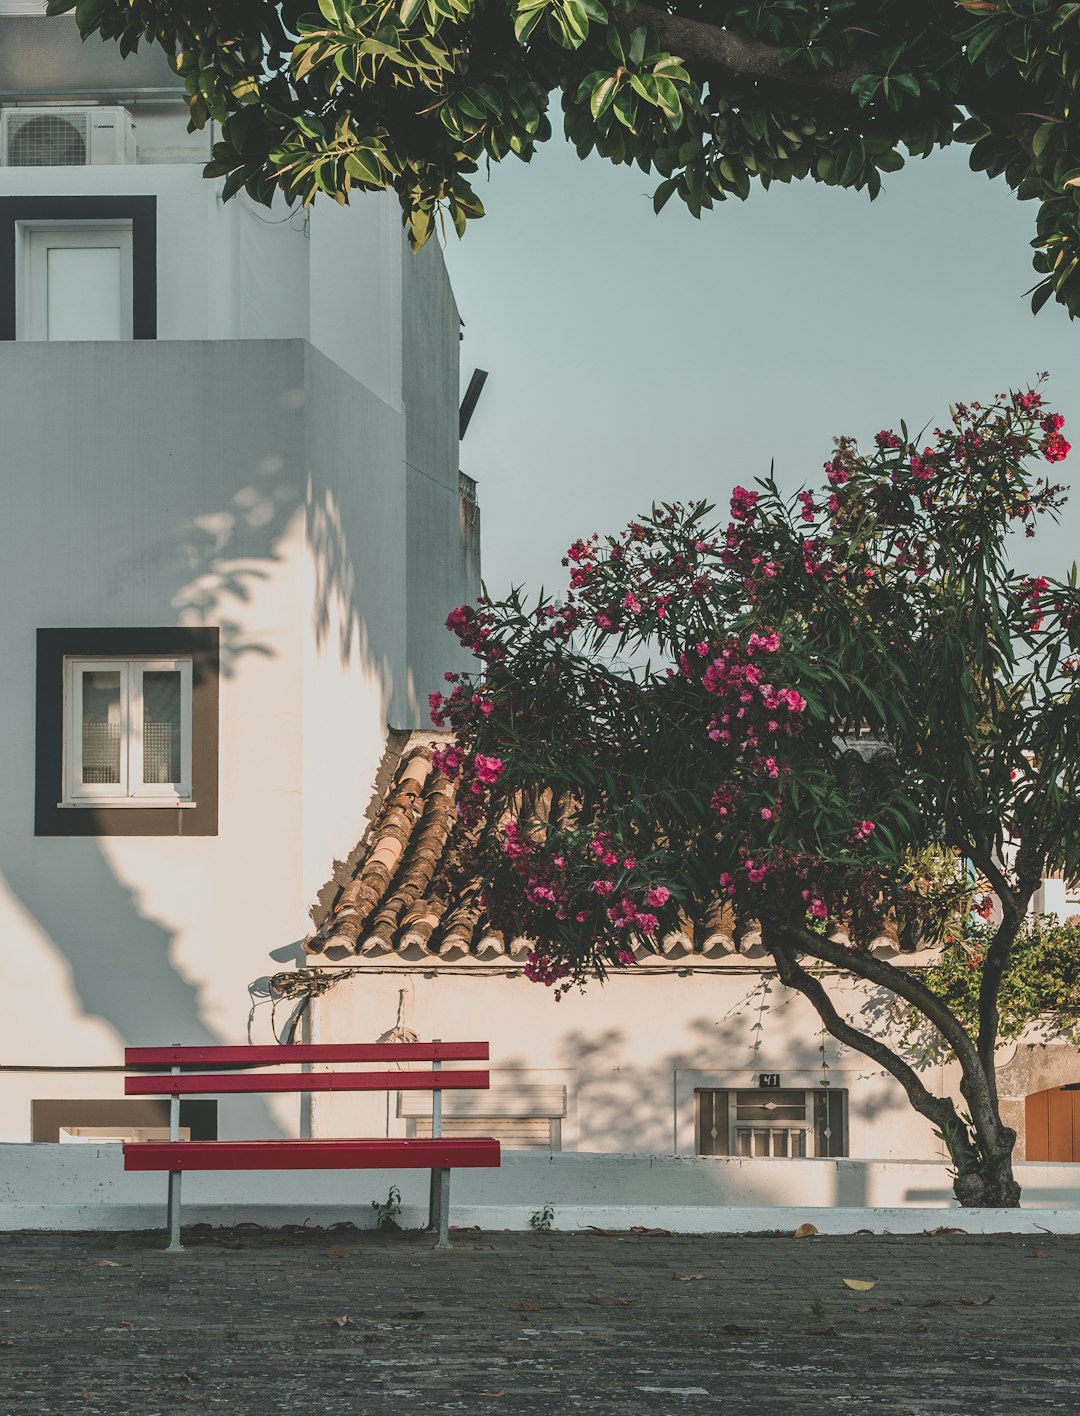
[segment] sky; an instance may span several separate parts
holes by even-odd
[[[529,165],[507,160],[477,183],[488,214],[458,239],[451,233],[444,251],[464,325],[462,388],[477,365],[490,374],[461,450],[461,468],[479,481],[484,578],[493,595],[517,585],[557,590],[564,584],[560,558],[578,535],[616,531],[655,501],[707,499],[725,508],[732,486],[768,473],[772,459],[781,485],[792,489],[818,478],[836,435],[855,434],[868,448],[874,432],[906,419],[911,430],[943,422],[950,402],[989,398],[1049,370],[1048,398],[1065,417],[1078,451],[1053,474],[1078,489],[1059,524],[1016,546],[1022,567],[1063,575],[1080,554],[1080,328],[1053,302],[1034,318],[1024,294],[1037,279],[1030,264],[1035,205],[1017,202],[1004,184],[968,170],[966,147],[949,149],[890,176],[879,199],[804,182],[720,204],[696,222],[676,200],[654,216],[649,177],[593,158],[583,162],[557,137]]]

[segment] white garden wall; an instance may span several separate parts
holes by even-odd
[[[1019,1164],[1016,1173],[1024,1189],[1024,1209],[963,1211],[954,1206],[945,1165],[843,1161],[767,1162],[719,1158],[589,1154],[542,1156],[505,1154],[500,1170],[454,1172],[451,1189],[451,1223],[488,1229],[526,1229],[532,1216],[551,1204],[554,1224],[559,1229],[661,1227],[677,1232],[747,1232],[790,1229],[807,1220],[825,1233],[916,1232],[944,1225],[973,1232],[1033,1232],[1080,1233],[1080,1176],[1070,1166]],[[138,1230],[164,1227],[166,1176],[123,1172],[119,1146],[69,1145],[0,1145],[0,1230]],[[373,1201],[385,1201],[391,1184],[401,1189],[403,1226],[418,1227],[426,1221],[427,1171],[322,1172],[190,1173],[183,1178],[183,1223],[331,1224],[345,1219],[363,1228],[374,1224]]]

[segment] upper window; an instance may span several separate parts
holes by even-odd
[[[158,628],[48,629],[38,630],[35,834],[53,836],[102,835],[216,835],[217,829],[218,760],[219,629],[167,626]]]
[[[122,197],[62,197],[40,196],[0,197],[0,340],[98,340],[155,339],[157,334],[156,197],[142,195]]]
[[[140,659],[118,660],[66,658],[65,665],[64,806],[187,805],[192,804],[192,661],[188,659]]]
[[[19,223],[17,325],[19,338],[33,340],[110,341],[132,339],[132,231],[130,221],[81,227],[60,221],[40,226]]]

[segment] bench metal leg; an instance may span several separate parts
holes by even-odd
[[[181,1182],[182,1171],[170,1171],[168,1175],[168,1223],[169,1243],[166,1252],[183,1252],[180,1240]]]
[[[438,1169],[431,1172],[431,1179],[428,1229],[437,1231],[436,1249],[448,1249],[452,1247],[449,1240],[449,1191],[450,1169]]]

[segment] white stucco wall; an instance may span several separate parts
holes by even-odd
[[[314,896],[361,835],[387,728],[426,722],[426,696],[456,659],[442,625],[447,608],[479,590],[457,528],[457,314],[435,243],[405,275],[408,253],[394,196],[361,196],[343,211],[327,201],[311,212],[260,209],[243,194],[228,204],[200,172],[216,133],[190,134],[164,57],[150,47],[125,63],[113,45],[81,44],[70,21],[0,14],[0,103],[120,104],[135,119],[139,162],[125,166],[0,168],[0,196],[154,196],[157,204],[157,341],[138,345],[0,344],[0,475],[5,513],[0,525],[0,643],[5,669],[0,675],[0,928],[13,975],[12,1021],[0,1043],[0,1139],[26,1139],[32,1098],[121,1096],[118,1072],[19,1071],[12,1068],[115,1067],[128,1044],[270,1037],[266,978],[297,958]],[[34,838],[35,632],[38,628],[218,624],[223,648],[219,831],[217,837]],[[240,1135],[296,1126],[298,1108],[290,1101],[227,1106],[225,1126]],[[415,477],[439,486],[437,499],[410,494]]]
[[[817,1089],[823,1078],[848,1093],[849,1155],[884,1160],[938,1159],[942,1151],[928,1124],[914,1112],[898,1083],[867,1059],[826,1038],[823,1073],[820,1023],[808,1004],[764,972],[719,962],[686,970],[650,963],[554,1003],[551,991],[527,981],[520,971],[469,964],[437,967],[426,968],[385,962],[361,966],[313,1002],[321,1041],[376,1040],[396,1025],[399,1015],[422,1038],[489,1041],[493,1086],[524,1080],[567,1086],[567,1115],[563,1125],[563,1148],[589,1152],[694,1153],[694,1088],[755,1089],[760,1072],[779,1072],[782,1087]],[[384,1097],[320,1096],[316,1111],[319,1134],[405,1134],[405,1121],[387,1113]],[[857,1014],[869,996],[852,985],[833,981],[839,1006]],[[934,1091],[947,1085],[942,1069],[930,1069],[925,1078]]]
[[[405,633],[405,433],[403,416],[302,341],[0,346],[5,516],[0,523],[0,565],[5,613],[0,622],[0,721],[0,933],[14,974],[0,1064],[0,1138],[27,1139],[31,1099],[121,1096],[119,1074],[9,1069],[116,1066],[125,1045],[271,1038],[265,979],[295,957],[315,892],[361,835],[391,706],[409,679]],[[219,624],[222,635],[219,833],[214,837],[34,837],[35,633],[38,628]],[[295,1127],[298,1107],[289,1102],[225,1106],[226,1125],[240,1134]]]

